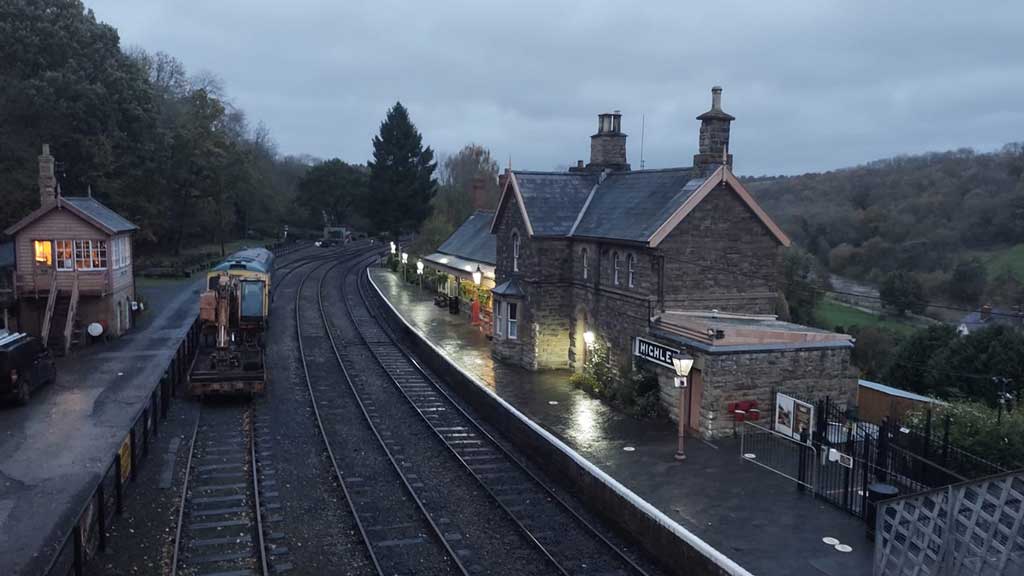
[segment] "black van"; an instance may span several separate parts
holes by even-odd
[[[17,403],[24,405],[28,402],[34,388],[55,380],[56,369],[52,356],[38,338],[24,334],[0,335],[0,396],[13,396]]]

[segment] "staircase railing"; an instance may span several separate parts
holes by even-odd
[[[77,307],[79,299],[79,276],[77,270],[74,274],[70,301],[67,316],[65,320],[64,332],[64,353],[67,354],[71,345],[71,338],[77,312]]]
[[[41,335],[43,347],[47,345],[50,332],[50,328],[57,298],[58,289],[56,279],[56,268],[51,269],[50,277],[49,292]]]

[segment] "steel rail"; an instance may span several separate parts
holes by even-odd
[[[340,469],[328,436],[316,401],[305,355],[301,331],[300,305],[302,290],[306,282],[315,271],[327,264],[321,263],[319,267],[309,270],[302,278],[296,291],[295,302],[295,328],[301,363],[306,384],[311,397],[311,401],[317,425],[336,477],[360,533],[361,538],[365,544],[376,571],[381,576],[388,576],[382,568],[369,538],[362,520],[356,508],[348,486]],[[330,265],[330,269],[340,264],[339,262]]]
[[[529,468],[498,441],[472,416],[432,377],[424,370],[405,346],[399,343],[384,322],[377,317],[376,307],[371,305],[365,291],[365,282],[369,281],[368,261],[364,261],[364,266],[356,278],[356,282],[360,299],[370,315],[377,323],[390,342],[407,359],[424,381],[428,383],[474,428],[476,433],[487,440],[514,465],[523,472],[549,497],[571,516],[587,532],[612,551],[637,574],[647,576],[647,572],[603,535]],[[430,428],[504,510],[527,534],[532,541],[543,550],[545,555],[553,561],[563,573],[568,573],[548,550],[494,493],[481,478],[458,453],[455,448],[426,417],[414,401],[396,380],[376,351],[363,334],[357,323],[346,298],[346,306],[357,330],[378,363],[402,394],[413,406]]]
[[[323,303],[323,282],[333,269],[344,262],[338,262],[328,267],[325,271],[319,282],[317,290],[317,298],[320,314],[338,365],[341,370],[359,408],[384,453],[401,479],[406,490],[416,504],[431,528],[439,542],[443,545],[451,560],[464,576],[469,576],[469,571],[460,559],[458,554],[452,547],[416,492],[394,457],[367,411],[364,403],[358,392],[342,359],[333,332],[333,328]],[[310,385],[310,394],[315,394]],[[379,256],[375,255],[370,261]]]
[[[346,246],[339,250],[334,250],[329,252],[315,253],[298,257],[294,260],[280,266],[275,266],[271,278],[273,283],[271,287],[271,303],[273,302],[280,284],[294,272],[303,267],[311,263],[339,258],[343,258],[358,253],[363,246]],[[280,277],[274,277],[274,273],[280,273]]]
[[[202,411],[200,406],[200,411],[197,415],[191,439],[182,489],[179,506],[172,560],[172,569],[171,576],[177,576],[178,558],[180,549],[181,537],[185,506],[186,505],[194,452]]]
[[[258,464],[256,456],[255,408],[251,404],[248,410],[250,438],[250,456],[256,525],[257,537],[257,543],[259,551],[261,573],[265,576],[269,575],[269,569],[266,554],[266,548],[263,531],[262,510],[260,499],[260,486],[258,470]]]

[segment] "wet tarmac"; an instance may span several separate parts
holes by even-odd
[[[150,282],[137,288],[147,301],[147,310],[131,333],[110,343],[91,345],[58,361],[58,381],[36,390],[28,406],[20,407],[8,402],[0,403],[0,574],[34,574],[44,568],[102,473],[107,469],[117,448],[127,434],[135,414],[144,405],[194,318],[199,280]]]
[[[797,491],[793,482],[741,459],[739,441],[730,439],[712,444],[690,437],[685,462],[676,462],[676,425],[666,420],[637,420],[573,388],[568,381],[569,371],[532,372],[496,362],[490,355],[490,342],[480,329],[471,325],[466,314],[454,315],[434,305],[432,292],[403,282],[388,270],[372,269],[372,280],[411,324],[486,386],[649,503],[754,574],[770,576],[799,575],[857,576],[871,574],[873,544],[867,539],[863,522],[830,505]],[[821,541],[828,536],[852,547],[853,552],[841,552]]]

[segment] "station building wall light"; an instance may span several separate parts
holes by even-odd
[[[588,330],[583,333],[583,339],[585,344],[587,348],[593,348],[595,344],[595,336],[593,332]]]

